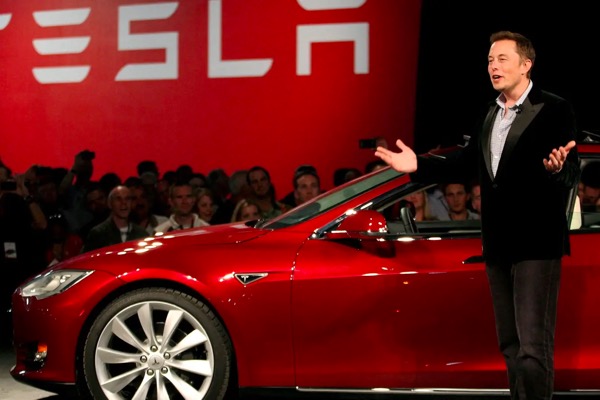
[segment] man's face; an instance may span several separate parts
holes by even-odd
[[[114,189],[114,191],[110,197],[109,203],[109,207],[113,216],[123,220],[127,220],[131,211],[132,206],[132,202],[130,190],[126,187],[121,186]]]
[[[174,214],[178,216],[186,216],[191,215],[195,200],[192,191],[192,187],[187,185],[182,186],[177,186],[173,187],[173,191],[169,200],[170,205],[173,209]]]
[[[315,176],[308,174],[300,176],[296,180],[297,187],[295,190],[295,197],[297,205],[301,204],[315,197],[320,194],[320,187],[318,179]]]
[[[89,211],[95,214],[101,214],[106,211],[107,206],[108,208],[107,199],[104,191],[96,189],[91,191],[87,193],[86,198],[86,205]]]
[[[253,193],[258,197],[264,197],[269,194],[270,184],[270,180],[264,172],[265,171],[257,170],[249,173],[249,179],[251,188]]]
[[[595,188],[582,184],[579,192],[580,194],[580,200],[583,205],[596,205],[600,199],[600,188]]]
[[[512,40],[500,40],[492,43],[488,56],[488,72],[494,89],[500,92],[509,92],[520,84],[522,80],[527,78],[527,73],[531,67],[531,60],[522,60],[517,52],[516,42]]]
[[[465,211],[468,199],[468,195],[465,190],[464,185],[460,184],[448,184],[445,189],[444,194],[449,208],[452,213],[461,213]]]
[[[149,214],[150,210],[150,205],[146,196],[143,189],[138,187],[130,188],[132,199],[132,209],[137,215],[141,217],[145,217]]]

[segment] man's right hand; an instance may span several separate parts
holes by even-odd
[[[380,158],[398,172],[411,173],[417,170],[417,158],[415,153],[411,148],[406,146],[399,138],[396,143],[401,152],[394,152],[380,146],[376,148],[375,156]]]

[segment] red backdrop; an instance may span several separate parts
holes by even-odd
[[[0,0],[0,121],[1,137],[0,158],[17,173],[35,164],[69,168],[76,153],[86,148],[96,152],[94,179],[111,170],[124,178],[135,174],[135,164],[144,159],[156,160],[162,173],[185,163],[204,173],[221,166],[228,172],[261,164],[270,171],[280,197],[291,189],[291,174],[299,164],[313,164],[319,170],[324,188],[331,187],[334,169],[341,167],[361,168],[374,157],[371,150],[359,150],[358,139],[383,136],[392,144],[397,136],[411,143],[415,109],[420,3],[415,0],[182,0],[178,1]]]

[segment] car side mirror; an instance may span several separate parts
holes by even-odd
[[[327,238],[332,239],[345,239],[349,238],[360,239],[372,238],[380,236],[389,232],[385,217],[379,212],[372,210],[360,210],[353,214],[346,217],[335,230],[330,231],[326,235]]]

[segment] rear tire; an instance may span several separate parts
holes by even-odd
[[[88,332],[83,351],[83,374],[86,385],[93,398],[113,400],[146,399],[168,400],[179,399],[224,399],[231,375],[232,349],[230,340],[219,320],[206,305],[193,297],[170,289],[154,287],[135,290],[117,298],[101,311]]]

